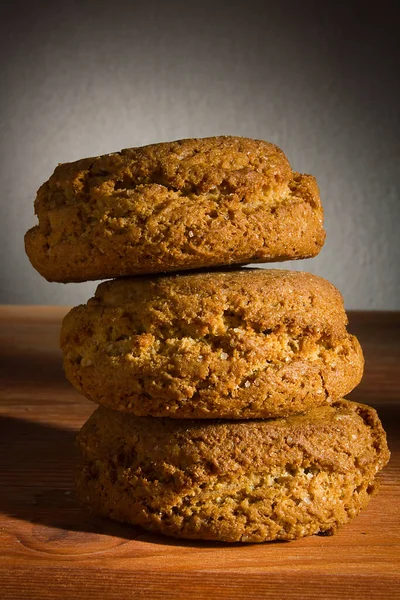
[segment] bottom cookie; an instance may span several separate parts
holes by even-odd
[[[78,496],[94,513],[143,527],[151,531],[176,537],[231,542],[262,542],[276,540],[291,540],[318,533],[330,534],[357,514],[368,502],[376,487],[375,476],[388,462],[389,456],[385,433],[374,408],[342,400],[331,405],[317,408],[305,414],[282,419],[233,421],[176,420],[164,418],[139,417],[99,407],[77,435],[83,459],[77,478]]]

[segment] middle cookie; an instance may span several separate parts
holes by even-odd
[[[308,273],[277,270],[244,269],[238,270],[113,280],[99,285],[94,298],[70,311],[63,321],[61,339],[66,375],[73,385],[91,400],[116,410],[130,412],[140,416],[165,416],[179,418],[223,418],[232,419],[280,417],[303,412],[345,396],[359,383],[363,372],[363,355],[357,339],[346,331],[347,319],[340,293],[328,281]]]

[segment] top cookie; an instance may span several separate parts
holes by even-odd
[[[316,256],[324,243],[323,214],[317,185],[314,177],[293,172],[283,152],[273,144],[239,137],[215,137],[200,139],[190,139],[123,150],[121,152],[59,165],[46,183],[39,189],[35,203],[39,224],[28,231],[25,237],[26,251],[34,267],[49,281],[73,282],[223,265],[289,260]]]

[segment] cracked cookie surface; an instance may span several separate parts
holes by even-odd
[[[171,536],[230,542],[261,542],[273,540],[290,540],[319,533],[332,534],[367,505],[376,485],[375,477],[389,459],[385,433],[374,408],[342,400],[333,405],[316,408],[306,414],[285,419],[255,420],[241,422],[158,419],[128,415],[102,407],[97,409],[78,435],[78,439],[82,460],[77,476],[78,493],[83,503],[95,513]]]
[[[314,177],[293,172],[283,152],[274,145],[267,142],[229,136],[184,140],[129,149],[116,153],[59,165],[46,183],[39,189],[35,203],[39,224],[28,231],[25,237],[26,252],[33,266],[49,281],[70,282],[224,265],[276,261],[312,257],[319,253],[324,241],[323,214],[317,185]]]
[[[113,280],[100,284],[95,295],[87,304],[74,308],[64,319],[61,336],[65,372],[72,384],[94,402],[138,415],[165,416],[177,418],[229,418],[234,419],[285,416],[302,412],[319,405],[327,404],[351,391],[361,380],[363,369],[363,356],[357,339],[346,331],[347,318],[340,293],[327,281],[308,273],[278,270],[241,269],[237,270]]]

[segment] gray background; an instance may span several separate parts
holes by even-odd
[[[141,1],[12,2],[2,9],[0,45],[1,76],[0,135],[1,150],[0,247],[0,303],[76,304],[87,300],[97,284],[48,284],[31,267],[23,251],[23,233],[34,224],[33,201],[37,188],[51,173],[57,163],[158,141],[222,134],[241,135],[270,140],[282,147],[296,170],[315,174],[319,183],[326,216],[327,241],[319,257],[284,266],[308,270],[328,278],[343,292],[347,308],[399,309],[400,305],[399,188],[400,171],[399,120],[400,90],[397,71],[399,67],[399,35],[398,2],[281,2]]]

